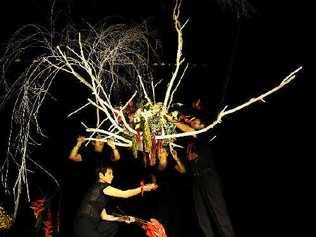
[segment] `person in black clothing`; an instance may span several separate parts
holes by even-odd
[[[213,160],[214,156],[206,139],[201,136],[192,140],[187,147],[187,157],[189,161],[192,175],[192,184],[194,207],[199,225],[204,235],[202,236],[211,237],[233,237],[235,236],[223,195],[220,177],[218,174]]]
[[[107,142],[95,141],[91,141],[87,148],[84,144],[87,139],[83,136],[78,136],[74,145],[71,150],[67,155],[67,160],[66,167],[67,173],[67,178],[64,184],[65,200],[64,198],[65,206],[64,213],[66,222],[74,219],[84,193],[88,190],[98,177],[97,178],[96,169],[109,165],[114,168],[120,159],[120,154],[113,141],[109,139]],[[67,233],[71,231],[71,223],[66,223],[65,227]],[[97,135],[96,139],[102,139],[101,135]],[[76,199],[72,198],[76,195]]]
[[[133,189],[123,190],[118,189],[112,186],[111,185],[113,178],[113,171],[111,167],[103,167],[98,172],[98,180],[87,192],[82,201],[74,223],[74,233],[75,237],[114,237],[118,230],[118,222],[130,223],[135,221],[135,218],[130,216],[124,217],[119,217],[111,215],[111,199],[116,198],[127,198],[135,196],[139,194],[143,191],[148,192],[157,189],[157,185],[152,183],[144,185],[143,188],[139,187]]]
[[[186,155],[189,162],[190,172],[192,175],[192,189],[194,210],[197,221],[200,228],[201,236],[206,237],[233,237],[235,236],[234,232],[227,209],[225,200],[223,196],[221,181],[216,169],[214,162],[214,157],[209,144],[208,141],[207,135],[201,133],[200,135],[192,137],[188,143],[186,151]],[[191,115],[196,115],[187,124],[173,119],[170,115],[166,115],[167,119],[175,124],[177,128],[184,132],[199,130],[204,128],[206,123],[202,122],[207,118],[206,114],[196,110],[191,111]]]

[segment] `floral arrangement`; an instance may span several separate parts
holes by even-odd
[[[176,133],[176,126],[172,123],[167,120],[164,115],[165,111],[162,103],[147,103],[136,111],[133,117],[134,121],[135,130],[139,132],[135,135],[133,139],[133,143],[132,147],[134,156],[137,157],[137,151],[141,150],[149,154],[153,161],[155,157],[157,150],[159,150],[161,146],[168,146],[174,143],[176,139],[172,138],[159,141],[155,137],[159,135],[172,134]],[[172,115],[176,116],[178,112],[174,111]]]

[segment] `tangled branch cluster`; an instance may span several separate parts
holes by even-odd
[[[95,110],[95,124],[89,126],[82,122],[90,136],[85,139],[89,141],[94,140],[106,141],[111,137],[117,146],[130,147],[150,153],[155,152],[155,147],[159,142],[169,146],[176,146],[175,139],[179,137],[190,136],[206,132],[222,122],[224,117],[265,99],[291,82],[302,68],[296,69],[277,86],[256,97],[228,110],[226,107],[220,112],[215,120],[202,130],[178,133],[174,125],[165,118],[166,114],[174,113],[178,111],[169,111],[173,102],[175,94],[185,74],[188,67],[183,56],[183,31],[188,21],[182,22],[180,18],[181,1],[177,1],[172,15],[178,43],[176,54],[175,66],[170,79],[164,79],[167,85],[164,96],[161,100],[155,97],[155,91],[158,84],[155,80],[150,64],[150,60],[157,55],[151,44],[151,38],[145,25],[128,26],[123,24],[111,25],[102,24],[95,27],[90,26],[82,31],[69,26],[59,34],[51,32],[40,26],[31,25],[21,28],[12,38],[1,60],[2,71],[1,86],[5,91],[0,105],[4,106],[6,102],[13,98],[13,105],[8,144],[7,155],[1,167],[1,178],[4,188],[9,192],[13,190],[15,205],[15,218],[20,198],[24,186],[30,201],[28,173],[32,172],[29,164],[40,169],[46,174],[59,186],[58,181],[45,169],[30,156],[32,149],[35,145],[40,145],[40,140],[44,135],[39,123],[39,113],[52,85],[55,80],[62,80],[62,76],[66,75],[78,82],[86,89],[88,95],[86,104],[80,106],[67,116],[72,116],[89,107]],[[10,185],[9,178],[12,164],[15,169],[15,181]],[[96,138],[95,133],[101,133],[101,137]],[[16,66],[16,62],[20,62],[20,67]],[[25,68],[25,70],[15,70],[20,68]],[[131,104],[137,105],[131,109]]]

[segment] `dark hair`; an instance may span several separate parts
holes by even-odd
[[[108,169],[114,170],[113,169],[110,165],[107,165],[96,169],[96,175],[98,176],[99,173],[103,173],[102,174],[106,173]]]

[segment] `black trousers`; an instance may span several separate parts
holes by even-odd
[[[102,221],[96,218],[84,216],[76,218],[76,219],[74,223],[74,237],[111,237],[115,236],[118,230],[118,224],[115,222]]]
[[[193,185],[193,196],[195,209],[198,219],[200,226],[206,237],[235,237],[233,229],[227,209],[225,201],[222,193],[221,184],[218,177],[210,172],[205,172],[199,175],[194,176]]]

